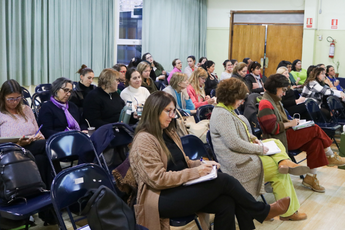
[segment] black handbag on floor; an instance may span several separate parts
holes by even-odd
[[[122,230],[133,230],[138,229],[136,226],[135,217],[134,213],[126,203],[121,200],[113,191],[106,186],[102,185],[97,189],[92,189],[87,192],[85,196],[79,199],[78,202],[81,206],[82,211],[81,215],[86,215],[89,226],[92,230],[107,230],[111,229]]]
[[[42,180],[37,165],[36,165],[34,156],[27,150],[15,144],[12,143],[0,144],[0,198],[3,199],[9,203],[13,200],[20,198],[24,198],[32,196],[40,193],[45,191],[45,185]]]

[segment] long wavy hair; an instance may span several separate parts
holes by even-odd
[[[161,114],[167,105],[168,106],[172,101],[176,107],[176,102],[173,96],[163,91],[158,91],[151,94],[146,101],[143,110],[141,119],[136,129],[135,134],[142,132],[147,132],[156,137],[163,149],[169,160],[171,158],[171,154],[166,145],[165,144],[162,134],[164,130],[162,130],[159,118]],[[165,130],[171,131],[175,129],[175,124],[173,120]]]
[[[310,74],[306,80],[304,84],[305,85],[303,86],[308,85],[309,82],[315,80],[321,85],[323,86],[326,84],[323,82],[319,81],[317,77],[323,72],[321,71],[325,71],[325,69],[321,67],[317,67],[313,69]]]
[[[17,93],[23,96],[21,87],[18,82],[12,79],[11,79],[4,82],[1,87],[0,94],[0,110],[2,113],[7,114],[14,118],[15,119],[17,119],[16,116],[15,116],[6,109],[6,96],[13,93]],[[27,121],[27,117],[24,112],[23,109],[23,99],[21,99],[16,108],[17,113],[20,115]]]
[[[201,66],[194,71],[193,72],[189,79],[190,84],[194,89],[197,95],[201,95],[201,96],[205,97],[205,95],[204,84],[201,88],[199,85],[199,78],[203,77],[206,78],[208,77],[208,74]]]

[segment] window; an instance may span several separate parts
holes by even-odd
[[[121,63],[128,64],[132,58],[137,57],[141,57],[141,50],[142,28],[142,12],[143,0],[118,0],[118,15],[117,26],[118,30],[117,35],[117,57],[116,62]]]

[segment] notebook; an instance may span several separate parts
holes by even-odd
[[[264,155],[273,155],[277,153],[280,153],[281,151],[280,149],[274,141],[273,140],[271,141],[265,142],[262,144],[270,150]]]
[[[0,137],[0,144],[5,143],[11,142],[13,143],[17,143],[22,136],[17,136],[19,137]],[[26,136],[22,139],[27,139],[30,138]]]
[[[185,185],[186,186],[195,184],[211,180],[213,180],[217,178],[217,166],[214,165],[212,171],[208,174],[204,176],[198,178],[187,182],[182,185]]]
[[[297,130],[313,126],[315,125],[314,121],[312,121],[300,120],[300,121],[299,125],[295,126],[292,127],[292,129],[296,131]]]

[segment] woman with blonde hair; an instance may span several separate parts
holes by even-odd
[[[148,89],[150,93],[152,93],[158,90],[156,86],[150,76],[151,69],[151,65],[147,62],[145,61],[143,61],[138,64],[137,69],[141,76],[142,80],[141,86],[142,86]]]
[[[187,87],[187,91],[190,98],[195,106],[195,110],[201,106],[209,104],[213,104],[215,103],[215,99],[210,97],[211,96],[206,96],[204,88],[206,80],[208,76],[208,73],[202,67],[198,67],[192,74],[189,80],[191,84]]]
[[[120,115],[121,111],[125,104],[124,102],[116,91],[120,80],[120,73],[115,70],[111,68],[103,70],[99,76],[98,83],[98,87],[94,90],[90,92],[87,96],[84,101],[84,117],[89,121],[91,126],[98,128],[103,125],[110,123],[118,122]]]
[[[189,114],[193,114],[196,113],[195,107],[187,92],[187,88],[189,84],[188,78],[187,74],[177,72],[172,75],[172,76],[170,80],[170,85],[163,90],[164,91],[172,95],[175,99],[177,103],[177,108],[183,110]]]

